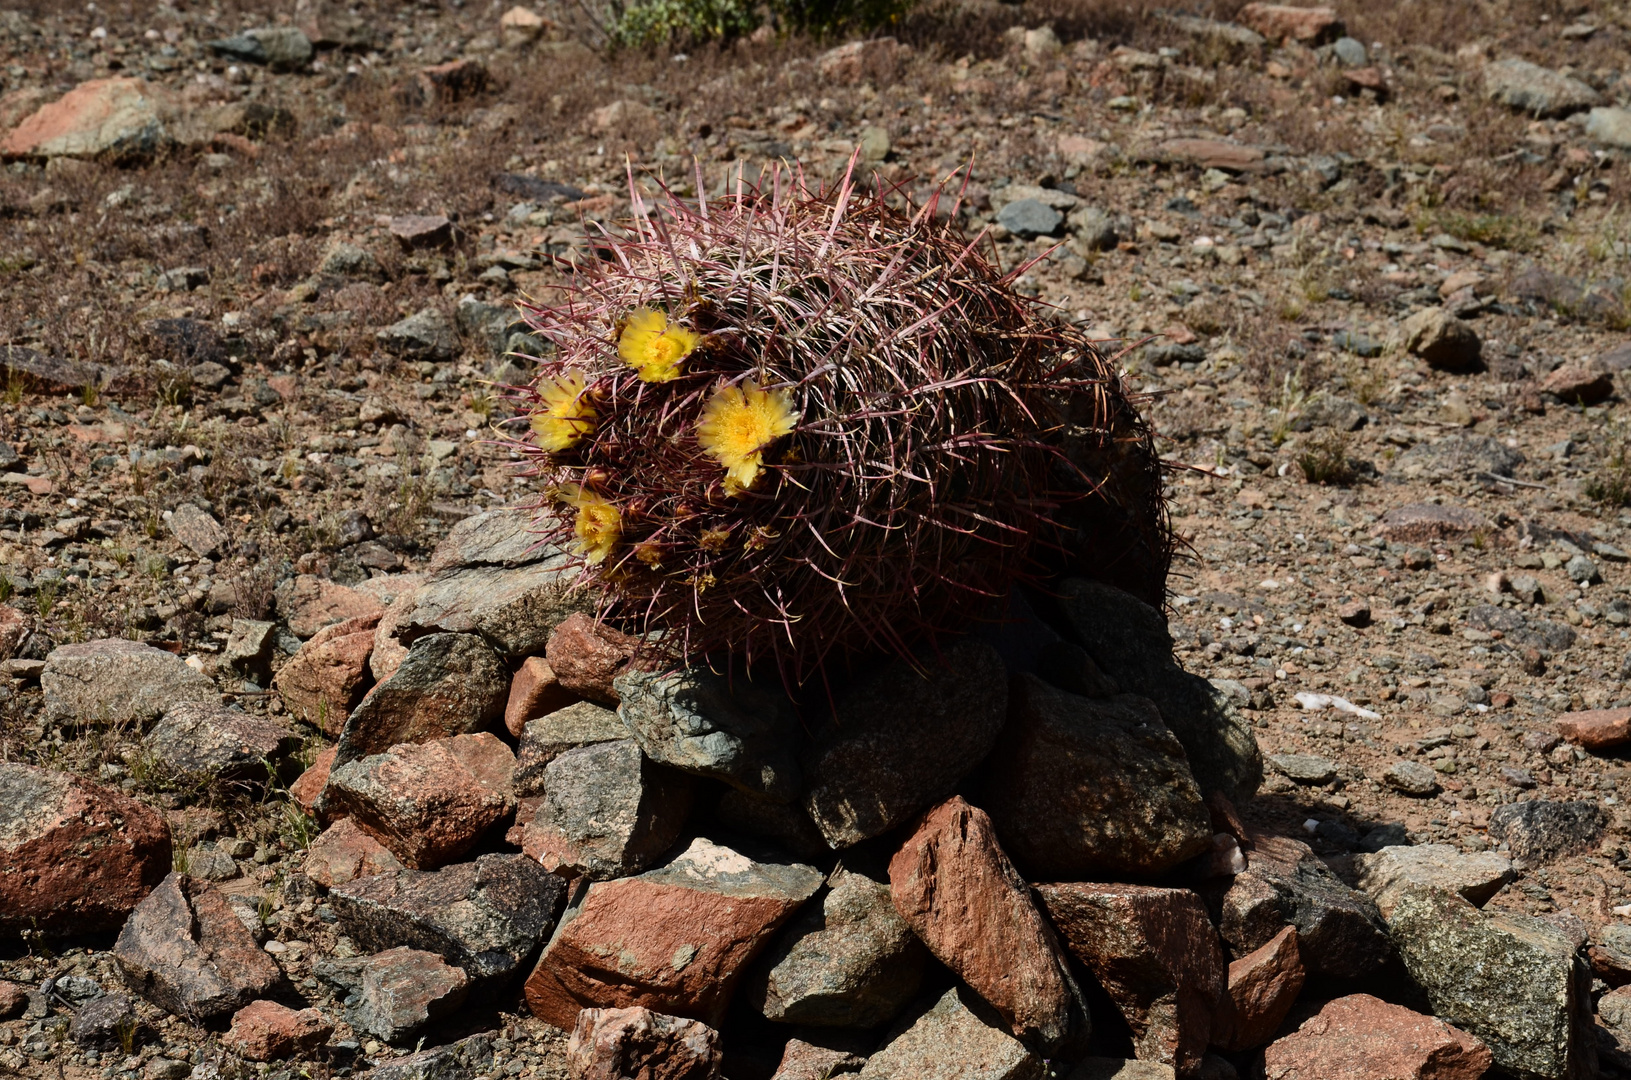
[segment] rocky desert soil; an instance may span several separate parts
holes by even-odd
[[[609,54],[576,7],[511,10],[479,3],[325,5],[28,3],[0,20],[0,762],[35,764],[124,792],[169,823],[176,868],[215,881],[328,1032],[290,1062],[250,1063],[221,1032],[140,1000],[134,1037],[75,1041],[68,1024],[88,1001],[123,987],[108,931],[58,936],[14,925],[1,940],[0,1073],[155,1080],[197,1075],[345,1075],[411,1052],[349,1026],[344,982],[317,969],[360,954],[307,870],[316,824],[286,787],[333,741],[333,719],[291,704],[274,679],[308,638],[343,619],[365,635],[459,521],[530,497],[506,447],[507,384],[525,382],[532,339],[514,305],[548,300],[629,206],[629,182],[718,197],[783,161],[835,178],[858,147],[862,167],[917,199],[947,177],[967,194],[958,213],[1023,287],[1118,351],[1162,438],[1179,551],[1166,610],[1179,661],[1229,693],[1263,749],[1267,779],[1239,812],[1249,829],[1300,839],[1350,885],[1362,854],[1402,842],[1505,855],[1513,867],[1485,909],[1543,917],[1584,950],[1598,996],[1631,979],[1631,722],[1624,713],[1564,722],[1564,714],[1631,708],[1631,281],[1631,62],[1631,7],[1608,2],[1348,3],[1275,22],[1222,0],[1179,13],[1093,0],[939,5],[857,45],[760,35],[725,46]],[[143,642],[184,661],[184,674],[270,729],[271,781],[158,739],[138,716],[106,723],[41,690],[55,648],[110,637]],[[425,1047],[482,1029],[494,1034],[486,1076],[564,1077],[564,1038],[511,996],[473,1003]],[[1631,1034],[1598,1016],[1602,1073],[1613,1076]],[[1534,827],[1508,828],[1499,808],[1524,801],[1565,807]]]

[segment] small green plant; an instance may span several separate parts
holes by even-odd
[[[81,392],[82,403],[89,408],[96,408],[100,402],[100,388],[93,382],[87,382]]]
[[[26,382],[23,376],[15,369],[8,370],[8,375],[4,389],[4,399],[7,404],[14,405],[20,404],[26,391]]]
[[[1271,441],[1277,447],[1285,443],[1290,436],[1293,419],[1307,401],[1307,395],[1303,389],[1301,374],[1297,372],[1288,372],[1283,376],[1282,383],[1276,403],[1273,424],[1270,434]]]
[[[1436,229],[1461,240],[1519,252],[1531,251],[1538,239],[1536,227],[1519,217],[1496,213],[1470,214],[1451,212],[1441,212],[1418,219],[1417,229],[1424,232]]]
[[[1607,452],[1594,473],[1586,479],[1582,489],[1588,498],[1605,505],[1619,507],[1631,505],[1631,434],[1624,422],[1612,424],[1607,433]]]
[[[58,592],[58,584],[54,581],[47,581],[39,585],[35,598],[36,610],[40,618],[44,619],[49,615],[55,603]]]
[[[1381,399],[1385,394],[1389,375],[1378,361],[1354,357],[1343,364],[1343,378],[1350,396],[1361,404],[1369,405]]]
[[[1307,482],[1325,485],[1344,485],[1352,483],[1356,472],[1347,457],[1348,441],[1346,434],[1329,429],[1306,440],[1297,457],[1297,463]]]
[[[122,1053],[127,1056],[134,1054],[136,1047],[136,1039],[139,1028],[138,1022],[134,1016],[129,1016],[118,1021],[115,1026],[115,1034]]]
[[[613,0],[606,7],[603,27],[612,45],[618,48],[646,48],[672,43],[696,43],[713,40],[729,40],[753,33],[767,20],[780,32],[796,32],[824,38],[846,30],[868,32],[896,22],[915,5],[915,0],[771,0],[764,6],[750,0],[636,0],[632,3]]]
[[[192,849],[190,845],[186,846],[177,845],[173,850],[172,868],[177,873],[185,875],[190,873],[192,858]]]
[[[9,575],[0,572],[0,603],[4,603],[9,602],[15,592],[15,584]]]

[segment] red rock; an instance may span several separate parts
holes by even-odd
[[[1631,742],[1631,708],[1610,709],[1570,712],[1558,717],[1556,721],[1559,733],[1567,740],[1589,751],[1598,752],[1612,749]]]
[[[567,1067],[570,1080],[623,1080],[628,1077],[638,1077],[642,1080],[711,1080],[718,1076],[723,1059],[718,1032],[700,1021],[660,1014],[643,1007],[612,1009],[583,1009],[579,1014],[567,1048]]]
[[[402,869],[404,865],[391,851],[347,817],[334,823],[311,843],[303,870],[307,876],[328,889],[355,879]]]
[[[0,661],[10,659],[15,656],[17,650],[28,633],[28,625],[21,612],[8,605],[0,605]]]
[[[1000,847],[988,815],[955,796],[926,811],[889,866],[892,899],[898,911],[931,952],[987,1001],[1021,1040],[1054,1046],[1069,1038],[1073,1024],[1074,990],[1060,945],[1033,900],[1031,891]]]
[[[1211,1035],[1214,1010],[1225,988],[1225,963],[1221,945],[1200,897],[1188,890],[1131,885],[1072,883],[1039,886],[1038,891],[1053,922],[1073,953],[1092,970],[1131,1027],[1136,1057],[1171,1066],[1181,1075],[1196,1075]]]
[[[358,591],[323,578],[303,574],[280,586],[277,595],[277,610],[286,620],[292,633],[303,639],[309,639],[324,627],[354,619],[381,615],[385,608],[378,601]]]
[[[330,746],[319,753],[311,766],[304,771],[289,788],[290,797],[305,813],[312,813],[317,800],[326,784],[337,753],[337,747]]]
[[[626,668],[638,644],[638,640],[600,623],[591,616],[575,612],[559,624],[550,636],[546,648],[546,660],[561,688],[578,696],[604,704],[617,705],[619,699],[611,681]]]
[[[0,979],[0,1020],[9,1019],[23,1011],[27,1004],[29,996],[27,988],[18,984]]]
[[[1267,155],[1261,148],[1213,139],[1174,139],[1162,143],[1160,148],[1167,157],[1203,168],[1212,168],[1235,172],[1257,171],[1262,168]]]
[[[418,73],[417,84],[426,102],[449,104],[480,93],[486,88],[488,81],[488,71],[480,62],[470,59],[459,59],[424,68]]]
[[[1350,626],[1357,628],[1363,628],[1370,625],[1372,617],[1371,609],[1367,601],[1355,600],[1342,604],[1337,610],[1337,616],[1339,620]]]
[[[1469,508],[1455,504],[1413,503],[1389,509],[1382,517],[1381,532],[1388,540],[1421,543],[1461,538],[1487,526],[1485,518]]]
[[[895,38],[886,37],[846,43],[821,54],[816,60],[822,78],[834,83],[847,85],[869,80],[881,86],[894,81],[902,50]]]
[[[1294,1033],[1274,1042],[1265,1052],[1265,1080],[1479,1080],[1493,1064],[1492,1052],[1482,1041],[1438,1019],[1422,1015],[1363,993],[1330,1001]]]
[[[88,80],[23,120],[0,143],[0,156],[100,158],[131,160],[149,157],[170,141],[163,118],[169,107],[162,90],[140,79],[120,77]]]
[[[526,1001],[535,1016],[563,1030],[574,1029],[580,1008],[641,1007],[718,1024],[741,975],[779,928],[821,886],[823,875],[808,866],[756,862],[729,848],[699,838],[668,864],[635,877],[592,883],[574,911],[563,920],[525,985]]]
[[[454,237],[454,227],[449,219],[442,215],[404,215],[393,217],[390,221],[390,231],[405,251],[445,248],[452,245]]]
[[[523,734],[527,723],[572,704],[579,699],[576,695],[562,687],[546,659],[539,657],[527,657],[513,677],[504,717],[506,728],[513,737],[520,738]]]
[[[337,735],[350,711],[359,703],[374,679],[368,663],[381,613],[373,613],[325,627],[310,638],[278,672],[271,683],[293,715],[317,727],[327,736]]]
[[[234,1014],[231,1028],[222,1040],[228,1049],[239,1056],[253,1061],[266,1062],[311,1052],[324,1045],[334,1029],[316,1008],[294,1010],[270,1000],[256,1000]]]
[[[1226,990],[1213,1023],[1212,1044],[1226,1051],[1245,1051],[1267,1043],[1284,1021],[1302,988],[1306,977],[1297,948],[1295,927],[1286,927],[1267,944],[1229,965]]]
[[[1374,66],[1348,69],[1343,72],[1343,76],[1353,90],[1370,90],[1380,98],[1385,99],[1391,90],[1383,70]]]
[[[1286,5],[1253,2],[1247,5],[1237,13],[1237,20],[1275,43],[1290,39],[1312,47],[1340,37],[1345,27],[1331,7],[1297,7]]]
[[[171,869],[171,835],[163,816],[129,797],[71,775],[21,764],[0,763],[0,935],[35,929],[53,935],[115,930]]]
[[[1554,395],[1566,403],[1588,405],[1598,404],[1612,395],[1615,389],[1612,373],[1591,366],[1579,364],[1566,364],[1549,373],[1540,385],[1540,391]]]
[[[398,744],[386,752],[338,765],[331,772],[317,809],[326,820],[351,816],[358,826],[381,842],[410,869],[434,869],[467,852],[485,832],[516,809],[512,786],[515,755],[495,736],[486,732],[434,740],[423,744]]]

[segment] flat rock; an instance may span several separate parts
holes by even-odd
[[[374,614],[325,627],[309,639],[277,673],[271,683],[292,715],[311,724],[330,737],[338,734],[345,720],[374,682],[369,664],[380,615]]]
[[[132,911],[111,952],[129,989],[153,1004],[194,1024],[233,1013],[256,999],[272,996],[283,984],[282,970],[260,947],[223,895],[208,883],[172,872]]]
[[[768,1019],[784,1023],[843,1028],[877,1028],[894,1018],[918,993],[929,954],[892,904],[888,883],[839,866],[828,879],[828,888],[819,905],[813,903],[790,923],[764,957],[745,992],[754,1008]]]
[[[423,309],[380,330],[375,335],[376,339],[385,350],[394,356],[413,361],[443,362],[454,359],[460,352],[459,338],[453,323],[440,309],[432,307]]]
[[[108,160],[116,164],[148,160],[173,142],[164,119],[173,110],[163,91],[138,78],[118,77],[86,81],[22,120],[0,142],[0,157],[63,157]]]
[[[172,535],[182,544],[200,558],[215,558],[229,542],[229,536],[213,515],[191,503],[184,502],[178,505],[168,516],[167,525]]]
[[[475,844],[486,831],[515,810],[512,782],[514,758],[508,747],[488,732],[396,746],[385,753],[334,766],[319,803],[320,814],[330,819],[348,816],[392,851],[410,869],[433,869],[457,858]]]
[[[117,928],[171,869],[172,851],[170,830],[162,815],[128,796],[68,774],[17,763],[0,763],[0,894],[0,934],[14,935],[33,928],[52,936],[101,932]]]
[[[401,612],[394,614],[398,634],[417,635],[440,632],[471,633],[482,636],[507,658],[542,654],[552,629],[569,615],[591,606],[583,591],[569,592],[568,587],[574,579],[570,556],[554,549],[542,549],[538,560],[518,566],[477,565],[432,572]]]
[[[449,218],[444,215],[430,215],[416,214],[395,216],[390,219],[389,228],[392,235],[406,251],[446,248],[453,245],[455,229]]]
[[[524,797],[541,794],[548,766],[565,752],[601,743],[629,739],[629,731],[615,711],[587,702],[575,702],[527,722],[519,737],[515,783],[518,796]]]
[[[1483,370],[1482,344],[1475,329],[1443,308],[1425,308],[1406,319],[1399,328],[1398,343],[1406,352],[1419,357],[1432,369],[1450,372],[1473,372]]]
[[[532,721],[573,704],[578,698],[562,686],[544,657],[527,657],[513,675],[504,713],[505,727],[513,737],[521,738],[527,725]]]
[[[1606,815],[1597,803],[1590,801],[1559,802],[1537,800],[1509,804],[1496,808],[1491,814],[1488,828],[1491,839],[1506,844],[1513,857],[1532,863],[1545,862],[1587,849],[1599,839],[1607,823]]]
[[[1481,1040],[1443,1021],[1362,993],[1331,1000],[1294,1032],[1276,1041],[1265,1051],[1264,1072],[1267,1080],[1385,1080],[1478,1080],[1486,1074],[1493,1060],[1490,1050]]]
[[[1072,579],[1061,584],[1063,610],[1079,643],[1102,672],[1111,674],[1122,692],[1154,700],[1165,723],[1184,748],[1192,775],[1203,795],[1217,790],[1237,804],[1249,801],[1262,781],[1263,760],[1249,723],[1240,717],[1227,695],[1202,678],[1184,671],[1173,658],[1172,641],[1161,613],[1129,594],[1101,583]]]
[[[313,881],[328,889],[353,880],[402,869],[404,865],[392,852],[371,835],[365,832],[350,818],[342,818],[325,829],[308,847],[303,872]]]
[[[55,721],[82,724],[145,724],[161,716],[167,708],[180,701],[214,702],[220,699],[210,678],[187,666],[179,656],[128,639],[112,638],[59,646],[49,653],[40,680],[47,717]]]
[[[1325,784],[1336,778],[1337,766],[1334,761],[1317,755],[1303,754],[1279,754],[1269,757],[1269,764],[1278,772],[1295,782],[1307,784]]]
[[[1051,920],[1075,956],[1091,970],[1130,1026],[1136,1058],[1172,1066],[1182,1076],[1197,1073],[1209,1042],[1218,1001],[1225,991],[1225,959],[1202,898],[1187,890],[1143,886],[1078,883],[1045,885],[1038,889]]]
[[[480,731],[497,724],[509,689],[509,674],[500,655],[482,638],[468,634],[433,634],[414,640],[402,665],[351,712],[341,732],[336,761],[341,764],[405,743],[418,743]]]
[[[1007,731],[983,772],[981,804],[990,815],[1005,849],[1031,880],[1066,880],[1117,875],[1156,876],[1210,849],[1213,829],[1181,744],[1167,728],[1154,702],[1130,694],[1095,700],[1062,691],[1027,673],[1012,680]]]
[[[1631,708],[1615,708],[1609,709],[1569,712],[1558,717],[1556,721],[1559,734],[1570,742],[1594,753],[1612,750],[1631,742]]]
[[[314,54],[314,45],[304,32],[297,28],[288,26],[268,26],[250,29],[230,37],[209,42],[208,46],[213,52],[251,63],[262,64],[280,71],[296,70],[311,60]]]
[[[1631,110],[1615,107],[1601,107],[1591,109],[1585,128],[1586,135],[1599,144],[1620,149],[1631,148]]]
[[[1486,96],[1513,109],[1539,117],[1563,116],[1601,104],[1601,98],[1591,86],[1579,80],[1522,59],[1508,58],[1486,64],[1483,73]]]
[[[781,1059],[771,1080],[828,1080],[834,1076],[859,1072],[864,1065],[873,1040],[863,1033],[860,1038],[840,1038],[827,1040],[806,1038],[792,1038],[787,1041]],[[829,1041],[838,1045],[826,1045]]]
[[[1566,363],[1551,372],[1541,381],[1540,391],[1553,395],[1566,404],[1594,405],[1606,400],[1614,393],[1615,386],[1612,372],[1600,369],[1590,364]]]
[[[552,872],[595,879],[626,877],[651,867],[680,838],[691,805],[692,783],[690,776],[649,760],[632,738],[590,745],[562,753],[545,767],[541,788],[542,797],[533,815],[510,834],[528,856]]]
[[[1078,1032],[1081,1005],[1062,947],[1037,906],[1030,888],[1000,848],[991,822],[985,813],[954,796],[924,814],[889,866],[892,899],[897,910],[931,952],[990,1004],[1019,1039],[1039,1049],[1059,1047]]]
[[[1435,441],[1418,443],[1401,453],[1390,466],[1387,476],[1415,480],[1464,479],[1482,473],[1494,476],[1512,477],[1515,467],[1527,460],[1520,452],[1489,436],[1457,433]]]
[[[642,1007],[605,1009],[589,1008],[580,1012],[566,1049],[568,1074],[575,1080],[622,1080],[626,1077],[639,1077],[643,1080],[712,1080],[719,1076],[724,1057],[718,1032],[700,1021],[657,1013]]]
[[[820,887],[823,875],[808,866],[760,860],[700,837],[667,864],[636,877],[592,883],[567,912],[526,985],[526,1001],[535,1016],[565,1031],[574,1028],[579,1009],[639,1006],[717,1024],[739,979],[779,929]]]
[[[830,718],[818,728],[804,762],[809,786],[802,805],[833,848],[844,848],[891,830],[951,792],[991,750],[1006,720],[1008,689],[1006,668],[997,652],[983,641],[963,638],[942,650],[939,661],[928,661],[926,674],[917,673],[905,660],[894,660],[841,695]]]
[[[1060,211],[1034,198],[1025,198],[1007,203],[997,215],[997,221],[1014,235],[1024,239],[1052,235],[1058,230],[1064,219]]]
[[[490,1074],[494,1056],[492,1034],[483,1032],[452,1043],[378,1063],[368,1074],[370,1080],[460,1080]]]
[[[733,681],[697,667],[665,674],[630,670],[613,680],[620,702],[617,715],[648,758],[688,773],[720,780],[752,793],[785,802],[797,797],[802,787],[802,775],[792,747],[798,723],[793,706],[782,693],[739,678]]]
[[[565,882],[524,856],[493,854],[431,872],[400,870],[338,884],[330,892],[330,902],[345,932],[365,949],[378,950],[400,945],[436,953],[474,978],[497,978],[515,971],[552,930],[565,902]]]
[[[918,1011],[873,1054],[860,1072],[858,1080],[1041,1080],[1046,1074],[1046,1064],[1008,1031],[1006,1023],[972,992],[962,987],[953,987]]]
[[[1375,853],[1358,855],[1359,887],[1374,898],[1398,880],[1406,879],[1455,893],[1480,908],[1514,876],[1509,859],[1493,852],[1464,853],[1452,845],[1433,844],[1416,846],[1392,846]]]
[[[393,1044],[411,1043],[425,1027],[456,1012],[467,998],[471,981],[465,972],[433,953],[399,946],[369,956],[360,966],[355,1003],[346,1008],[346,1020],[354,1028]]]
[[[127,1038],[139,1032],[140,1020],[136,1012],[134,999],[124,993],[110,993],[94,998],[78,1008],[69,1027],[68,1036],[78,1048],[105,1051],[123,1050],[121,1034]],[[8,1017],[10,1012],[0,1000],[0,1017]]]
[[[1169,1066],[1133,1059],[1095,1057],[1083,1060],[1068,1075],[1067,1080],[1176,1080],[1177,1073]]]
[[[315,575],[300,575],[281,584],[274,593],[278,613],[288,625],[291,633],[304,640],[312,637],[326,626],[359,618],[382,615],[384,605],[362,592]]]
[[[1310,7],[1254,2],[1241,8],[1236,17],[1243,24],[1272,42],[1292,40],[1307,46],[1317,46],[1340,37],[1344,32],[1344,25],[1332,8],[1322,6]]]
[[[639,640],[603,624],[588,614],[574,613],[562,621],[553,631],[546,646],[546,660],[560,686],[574,695],[611,706],[618,705],[619,696],[613,684],[616,677],[627,668],[639,644]]]
[[[253,1061],[265,1062],[313,1053],[326,1043],[334,1028],[315,1007],[295,1010],[273,1001],[261,1000],[252,1002],[234,1014],[231,1028],[221,1041],[225,1046],[240,1057]]]
[[[1383,774],[1382,779],[1387,786],[1405,795],[1424,798],[1435,794],[1439,789],[1439,775],[1430,767],[1420,762],[1412,761],[1404,761],[1391,764]]]
[[[1289,1014],[1305,982],[1306,974],[1300,958],[1295,927],[1286,927],[1266,945],[1228,964],[1226,991],[1219,1001],[1212,1027],[1212,1044],[1224,1050],[1238,1052],[1252,1049],[1269,1042]]]
[[[1383,514],[1381,525],[1382,534],[1387,540],[1413,543],[1430,543],[1458,539],[1489,526],[1483,517],[1469,508],[1455,504],[1413,503],[1390,509]]]
[[[266,775],[268,762],[275,762],[299,744],[299,739],[283,721],[267,716],[258,716],[215,702],[182,701],[170,706],[148,735],[148,748],[171,768],[191,772],[208,772],[225,779]]]

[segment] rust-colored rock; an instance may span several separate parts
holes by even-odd
[[[270,1000],[256,1000],[234,1014],[231,1028],[223,1038],[223,1044],[236,1055],[253,1061],[266,1062],[311,1052],[322,1046],[333,1032],[333,1028],[316,1008],[294,1010]]]
[[[304,770],[289,788],[290,797],[305,813],[312,813],[319,796],[328,782],[328,778],[337,754],[337,747],[330,746],[319,753],[311,766]]]
[[[165,91],[140,79],[116,77],[86,81],[25,118],[0,141],[0,156],[100,158],[126,162],[149,158],[172,140],[164,121],[173,109]]]
[[[328,737],[337,735],[350,711],[358,704],[373,681],[369,663],[380,613],[373,613],[325,627],[303,644],[293,658],[279,670],[272,683],[293,715],[317,727]]]
[[[591,616],[579,612],[569,616],[556,627],[546,645],[546,659],[560,687],[575,695],[608,705],[618,705],[619,697],[611,681],[625,670],[638,644],[638,640],[598,622]]]
[[[1596,405],[1608,398],[1614,393],[1614,382],[1612,373],[1587,364],[1565,364],[1547,375],[1540,385],[1540,391],[1554,395],[1566,404]]]
[[[0,1020],[7,1020],[21,1013],[27,1005],[29,998],[29,993],[27,988],[16,983],[0,980]]]
[[[1188,890],[1113,884],[1072,883],[1039,886],[1038,890],[1052,920],[1073,953],[1092,970],[1130,1025],[1136,1057],[1173,1067],[1181,1077],[1197,1075],[1211,1035],[1214,1011],[1225,987],[1225,964],[1221,945],[1200,897]]]
[[[27,621],[19,610],[8,605],[0,604],[0,661],[8,660],[14,657],[24,638],[28,635],[29,629]]]
[[[52,935],[115,930],[171,869],[170,829],[161,815],[129,797],[71,775],[20,764],[0,763],[0,935],[35,929]]]
[[[639,1007],[619,1009],[585,1009],[580,1012],[567,1048],[567,1067],[570,1080],[621,1080],[635,1076],[645,1080],[715,1080],[724,1061],[718,1032],[700,1021],[666,1015]]]
[[[1490,1069],[1494,1058],[1484,1042],[1436,1018],[1425,1016],[1363,993],[1330,1001],[1294,1033],[1274,1042],[1265,1052],[1265,1080],[1478,1080]]]
[[[353,880],[404,868],[402,863],[390,850],[348,818],[343,818],[332,825],[313,841],[308,850],[303,872],[313,881],[328,888]]]
[[[572,704],[578,700],[578,696],[563,687],[546,659],[542,657],[527,657],[513,676],[504,716],[505,727],[514,738],[521,738],[527,723]]]
[[[669,863],[639,876],[593,883],[575,907],[569,909],[525,986],[527,1004],[535,1016],[563,1030],[573,1029],[582,1008],[622,1008],[636,1006],[717,1024],[741,975],[778,929],[821,886],[822,874],[806,865],[758,862],[732,849],[699,837]]]
[[[1413,503],[1389,509],[1382,517],[1381,532],[1387,540],[1420,543],[1458,539],[1489,526],[1480,514],[1466,507],[1453,504]]]
[[[301,575],[279,587],[276,597],[278,611],[287,621],[290,631],[302,639],[310,639],[327,626],[369,616],[378,618],[385,609],[379,601],[357,590],[314,575]]]
[[[1237,20],[1275,43],[1289,39],[1311,46],[1317,46],[1341,36],[1345,27],[1331,7],[1297,7],[1288,5],[1253,2],[1238,11]]]
[[[889,865],[891,896],[898,911],[931,952],[989,1003],[1022,1041],[1046,1047],[1059,1046],[1071,1037],[1078,996],[1060,945],[1033,900],[1031,890],[999,846],[989,816],[956,795],[927,811]]]
[[[1266,158],[1264,149],[1216,139],[1187,138],[1169,140],[1161,144],[1159,149],[1168,158],[1201,168],[1213,168],[1233,172],[1257,172],[1263,169]]]
[[[1305,974],[1298,951],[1295,927],[1286,927],[1268,943],[1251,953],[1232,962],[1228,967],[1227,988],[1213,1021],[1212,1044],[1226,1051],[1244,1051],[1268,1043],[1289,1013],[1305,981]]]
[[[1631,741],[1631,707],[1565,713],[1556,719],[1558,731],[1568,741],[1594,753],[1615,749]]]

